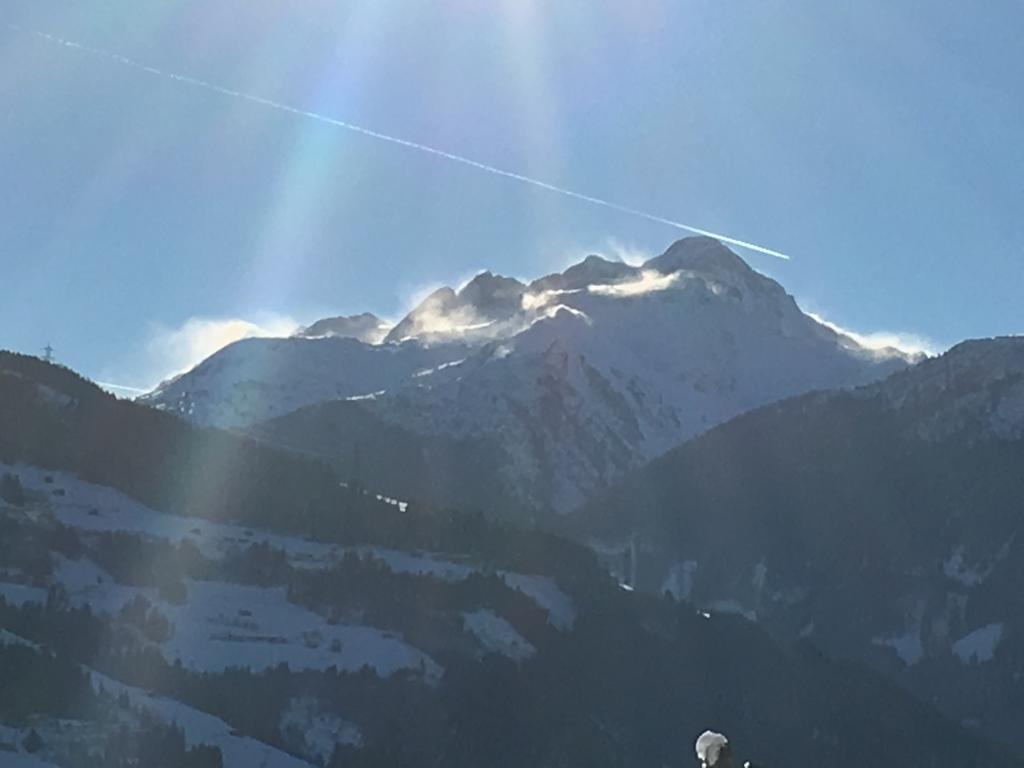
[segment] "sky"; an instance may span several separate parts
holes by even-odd
[[[984,7],[934,0],[758,0],[547,0],[108,0],[100,6],[68,0],[6,0],[0,10],[0,217],[0,347],[36,354],[49,342],[58,360],[96,379],[146,388],[242,334],[282,334],[322,316],[370,311],[396,319],[428,288],[458,282],[482,269],[532,279],[593,253],[632,258],[658,254],[685,233],[661,223],[584,202],[421,151],[48,41],[33,32],[49,34],[158,69],[414,142],[664,218],[719,232],[790,255],[788,262],[757,251],[738,251],[752,266],[780,281],[808,311],[862,334],[885,334],[940,349],[967,338],[1024,332],[1024,58],[1018,49],[1024,6],[1019,0],[990,0]]]

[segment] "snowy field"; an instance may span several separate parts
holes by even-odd
[[[969,633],[953,644],[952,648],[953,652],[963,664],[977,664],[990,661],[994,658],[996,650],[1002,637],[1004,628],[1002,623],[993,623]]]
[[[300,734],[307,754],[318,756],[325,764],[329,762],[338,744],[343,744],[357,747],[362,744],[362,735],[356,725],[343,719],[332,713],[322,711],[316,700],[308,697],[293,698],[282,717],[280,727],[283,734],[291,732]]]
[[[207,558],[216,559],[254,544],[263,543],[283,551],[294,568],[326,569],[337,563],[349,552],[381,560],[392,572],[431,576],[451,582],[463,580],[478,570],[474,566],[428,554],[367,546],[347,547],[264,531],[259,529],[158,512],[113,489],[84,482],[71,473],[47,470],[29,466],[0,464],[0,472],[17,474],[26,490],[44,494],[56,518],[65,525],[83,531],[107,532],[122,531],[177,542],[190,539]],[[547,612],[552,625],[561,630],[570,629],[575,618],[575,609],[571,599],[549,578],[501,571],[500,576],[512,588],[523,592]],[[110,600],[117,605],[123,596],[109,589],[93,590],[94,600]],[[61,574],[81,587],[88,581],[96,582],[103,574]],[[11,589],[11,597],[29,599],[30,594]],[[101,610],[103,604],[96,602],[93,609]],[[53,495],[58,489],[64,495]]]
[[[102,688],[107,692],[119,697],[123,692],[133,707],[145,710],[163,722],[176,725],[182,729],[189,747],[201,744],[208,744],[221,748],[224,768],[246,768],[260,766],[264,768],[311,768],[310,764],[262,742],[239,735],[224,721],[174,700],[152,695],[137,688],[125,685],[95,671],[89,671],[94,689]]]
[[[437,680],[442,669],[427,655],[407,644],[391,633],[364,626],[328,623],[322,616],[287,601],[284,588],[264,588],[217,582],[187,582],[188,600],[181,607],[159,602],[159,608],[174,624],[174,636],[161,646],[169,661],[180,658],[185,667],[199,671],[218,672],[232,666],[247,666],[255,671],[287,663],[291,669],[323,670],[333,666],[340,670],[357,671],[367,665],[385,678],[402,669],[422,669],[428,680]]]
[[[58,768],[55,764],[44,761],[32,755],[21,752],[14,753],[5,751],[0,751],[0,765],[3,768]]]
[[[177,701],[148,693],[138,688],[124,684],[84,666],[94,690],[102,690],[116,697],[124,694],[132,708],[144,710],[162,722],[182,728],[188,746],[207,744],[221,748],[225,768],[249,768],[254,765],[269,768],[312,768],[310,764],[260,741],[240,735],[229,725],[220,719]],[[338,725],[337,740],[343,743],[359,743],[359,731],[354,725],[338,720],[334,723],[324,718],[312,718],[304,725],[316,735],[321,746],[325,746],[329,737],[327,730],[333,725]],[[0,765],[4,768],[53,768],[52,764],[23,753],[0,751]],[[20,746],[28,731],[0,725],[0,742]],[[38,648],[36,644],[4,630],[0,630],[0,645],[15,644]],[[303,725],[297,712],[294,719],[296,725]]]
[[[18,606],[33,602],[42,604],[45,603],[47,593],[45,589],[16,583],[0,582],[0,595],[10,604]]]
[[[523,661],[533,656],[536,652],[536,648],[518,633],[510,623],[490,610],[482,609],[462,614],[464,627],[474,634],[487,651],[504,655],[516,661]]]
[[[257,672],[286,662],[293,670],[322,670],[331,667],[352,672],[368,666],[385,678],[402,669],[423,670],[427,680],[438,680],[442,669],[429,657],[389,632],[366,626],[328,623],[324,617],[287,601],[284,588],[266,588],[211,581],[186,581],[187,601],[179,606],[161,600],[155,589],[117,585],[107,573],[89,560],[70,560],[59,556],[54,578],[65,587],[73,606],[90,605],[95,612],[114,614],[140,594],[150,601],[173,625],[172,638],[159,645],[164,656],[171,664],[178,658],[186,668],[203,672],[218,672],[232,666],[246,666]],[[45,602],[46,590],[11,584],[0,584],[0,594],[14,596],[24,601]]]

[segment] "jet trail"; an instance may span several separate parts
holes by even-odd
[[[53,35],[33,30],[27,30],[7,23],[8,28],[69,48],[77,50],[164,78],[323,123],[385,142],[415,150],[574,199],[696,234],[711,237],[728,244],[788,261],[789,256],[776,250],[693,226],[507,170],[424,144],[383,133],[335,118],[215,84],[204,80],[159,69],[109,51],[92,47]]]

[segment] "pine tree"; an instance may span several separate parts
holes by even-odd
[[[38,752],[44,746],[44,742],[35,729],[33,728],[25,738],[22,745],[26,752],[33,754]]]
[[[19,477],[6,472],[0,479],[0,498],[12,505],[21,507],[25,504],[26,498]]]

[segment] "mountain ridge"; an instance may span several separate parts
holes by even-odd
[[[1024,662],[1024,610],[1017,585],[1024,574],[1019,502],[1024,488],[1024,337],[970,341],[880,381],[851,390],[805,394],[748,412],[672,450],[626,478],[572,517],[575,534],[621,550],[633,536],[639,541],[641,588],[672,593],[701,605],[745,614],[785,642],[808,640],[832,655],[855,659],[882,671],[922,698],[939,702],[945,713],[992,736],[1023,743],[1010,724],[1024,715],[1024,704],[1015,688]]]
[[[390,326],[373,313],[365,312],[357,315],[345,316],[337,316],[320,319],[308,326],[301,328],[293,334],[295,337],[308,338],[333,337],[344,338],[353,338],[368,344],[378,344],[382,342],[390,330]]]
[[[593,257],[529,283],[483,271],[459,289],[438,288],[398,322],[381,345],[364,345],[340,339],[302,340],[314,346],[284,349],[275,340],[260,340],[243,349],[230,345],[172,384],[145,397],[147,403],[177,412],[198,423],[246,428],[334,398],[356,400],[377,417],[429,439],[464,441],[497,439],[503,453],[499,475],[501,492],[540,516],[571,509],[612,480],[688,438],[751,408],[800,392],[861,384],[910,364],[914,358],[894,350],[869,350],[804,314],[779,283],[755,271],[719,241],[698,236],[677,241],[662,254],[637,267]]]

